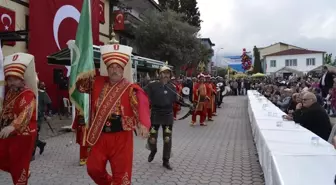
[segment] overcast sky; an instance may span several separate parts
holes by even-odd
[[[201,30],[202,37],[209,37],[216,45],[214,49],[217,56],[240,54],[242,53],[242,47],[248,50],[252,50],[253,46],[262,47],[270,45],[279,42],[283,42],[308,49],[325,51],[336,56],[336,0],[197,0],[203,22]]]
[[[248,50],[252,50],[253,46],[262,47],[270,45],[279,42],[283,42],[308,49],[325,51],[336,55],[336,0],[198,0],[198,4],[203,22],[201,31],[202,37],[209,37],[216,45],[214,49],[218,56],[237,54],[242,54],[242,47]]]

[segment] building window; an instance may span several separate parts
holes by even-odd
[[[307,58],[306,61],[306,65],[309,66],[315,66],[315,58]]]
[[[297,66],[297,59],[286,59],[285,62],[285,66]]]
[[[270,63],[270,67],[276,67],[276,60],[271,60]]]

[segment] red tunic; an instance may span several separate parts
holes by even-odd
[[[93,89],[91,96],[91,117],[87,141],[92,147],[87,162],[87,169],[90,176],[96,184],[131,184],[133,153],[133,132],[134,128],[141,128],[149,130],[150,126],[149,101],[144,91],[137,85],[129,83],[125,78],[113,85],[109,83],[108,77],[96,77],[92,87]],[[108,119],[113,114],[121,116],[123,131],[112,133],[102,133],[102,130]],[[87,92],[90,86],[88,79],[77,82],[77,89],[82,92]],[[107,159],[112,165],[112,176],[105,171]]]
[[[7,91],[5,97],[3,105],[3,111],[1,115],[0,126],[0,130],[4,127],[10,125],[14,126],[15,130],[9,137],[4,139],[0,139],[0,170],[2,170],[11,173],[13,184],[20,184],[24,185],[28,184],[28,175],[30,162],[35,143],[37,131],[36,110],[36,98],[34,92],[28,88],[24,88],[22,91],[18,92],[11,90]]]

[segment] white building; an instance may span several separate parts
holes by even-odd
[[[280,72],[285,76],[290,75],[293,71],[297,71],[302,73],[306,73],[311,70],[319,66],[323,65],[324,55],[325,52],[321,51],[317,51],[302,49],[290,49],[278,52],[266,55],[265,54],[266,68],[266,74],[268,75]]]

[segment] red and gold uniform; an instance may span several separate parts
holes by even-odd
[[[91,94],[92,104],[91,111],[91,120],[87,137],[87,143],[92,147],[87,162],[87,167],[88,173],[97,185],[131,185],[133,154],[133,130],[137,128],[149,130],[150,126],[149,101],[144,91],[137,85],[130,82],[133,79],[131,74],[126,75],[130,81],[124,78],[117,83],[112,85],[107,76],[107,68],[113,64],[117,64],[124,68],[125,72],[131,72],[131,65],[130,60],[132,48],[127,46],[117,44],[101,46],[102,59],[100,72],[102,76],[96,77],[93,82],[86,79],[77,82],[77,88],[82,92],[89,92],[89,87],[93,87]],[[106,165],[109,160],[112,171],[112,177],[106,170]]]
[[[32,155],[34,149],[37,132],[37,121],[36,117],[37,101],[36,103],[37,85],[34,61],[34,57],[31,55],[23,53],[17,53],[5,58],[4,66],[5,78],[12,77],[21,79],[27,86],[17,90],[7,88],[5,92],[5,98],[3,104],[3,108],[0,119],[0,131],[8,126],[12,126],[16,129],[6,138],[0,138],[0,169],[11,174],[14,185],[27,185],[29,176],[29,167]]]
[[[213,89],[213,87],[211,81],[210,82],[211,75],[206,75],[206,83],[205,83],[207,87],[208,91],[207,92],[207,96],[209,97],[209,101],[207,105],[207,117],[209,121],[213,121],[212,118],[213,112],[214,114],[214,110],[213,106],[215,105],[214,102],[215,98],[214,96],[216,92],[216,89]]]
[[[175,103],[173,105],[173,112],[174,120],[178,119],[177,118],[177,115],[180,110],[181,110],[181,106],[179,104]],[[175,77],[172,77],[173,83],[172,83],[176,89],[176,93],[180,95],[181,95],[182,89],[176,80]]]
[[[90,148],[87,142],[86,141],[88,129],[84,122],[84,117],[81,115],[79,115],[79,111],[77,110],[76,109],[75,118],[72,125],[72,129],[74,129],[76,133],[76,143],[79,144],[80,148],[80,164],[81,166],[86,164],[90,149]]]
[[[182,96],[182,92],[183,86],[181,81],[178,81],[177,84],[177,92],[180,96],[181,98]],[[179,104],[178,111],[181,111],[181,107]]]
[[[211,84],[212,92],[213,92],[211,98],[211,105],[212,115],[216,115],[216,107],[217,109],[216,102],[217,87],[213,82],[209,83]]]
[[[196,108],[192,116],[192,121],[191,126],[195,125],[197,115],[201,116],[200,117],[200,124],[201,126],[205,126],[206,125],[205,121],[207,112],[207,108],[210,99],[208,95],[209,90],[206,84],[202,81],[201,81],[196,84],[194,84],[193,89],[193,104],[194,102],[196,104]],[[204,78],[205,76],[204,74],[200,74],[199,77],[200,78]]]

